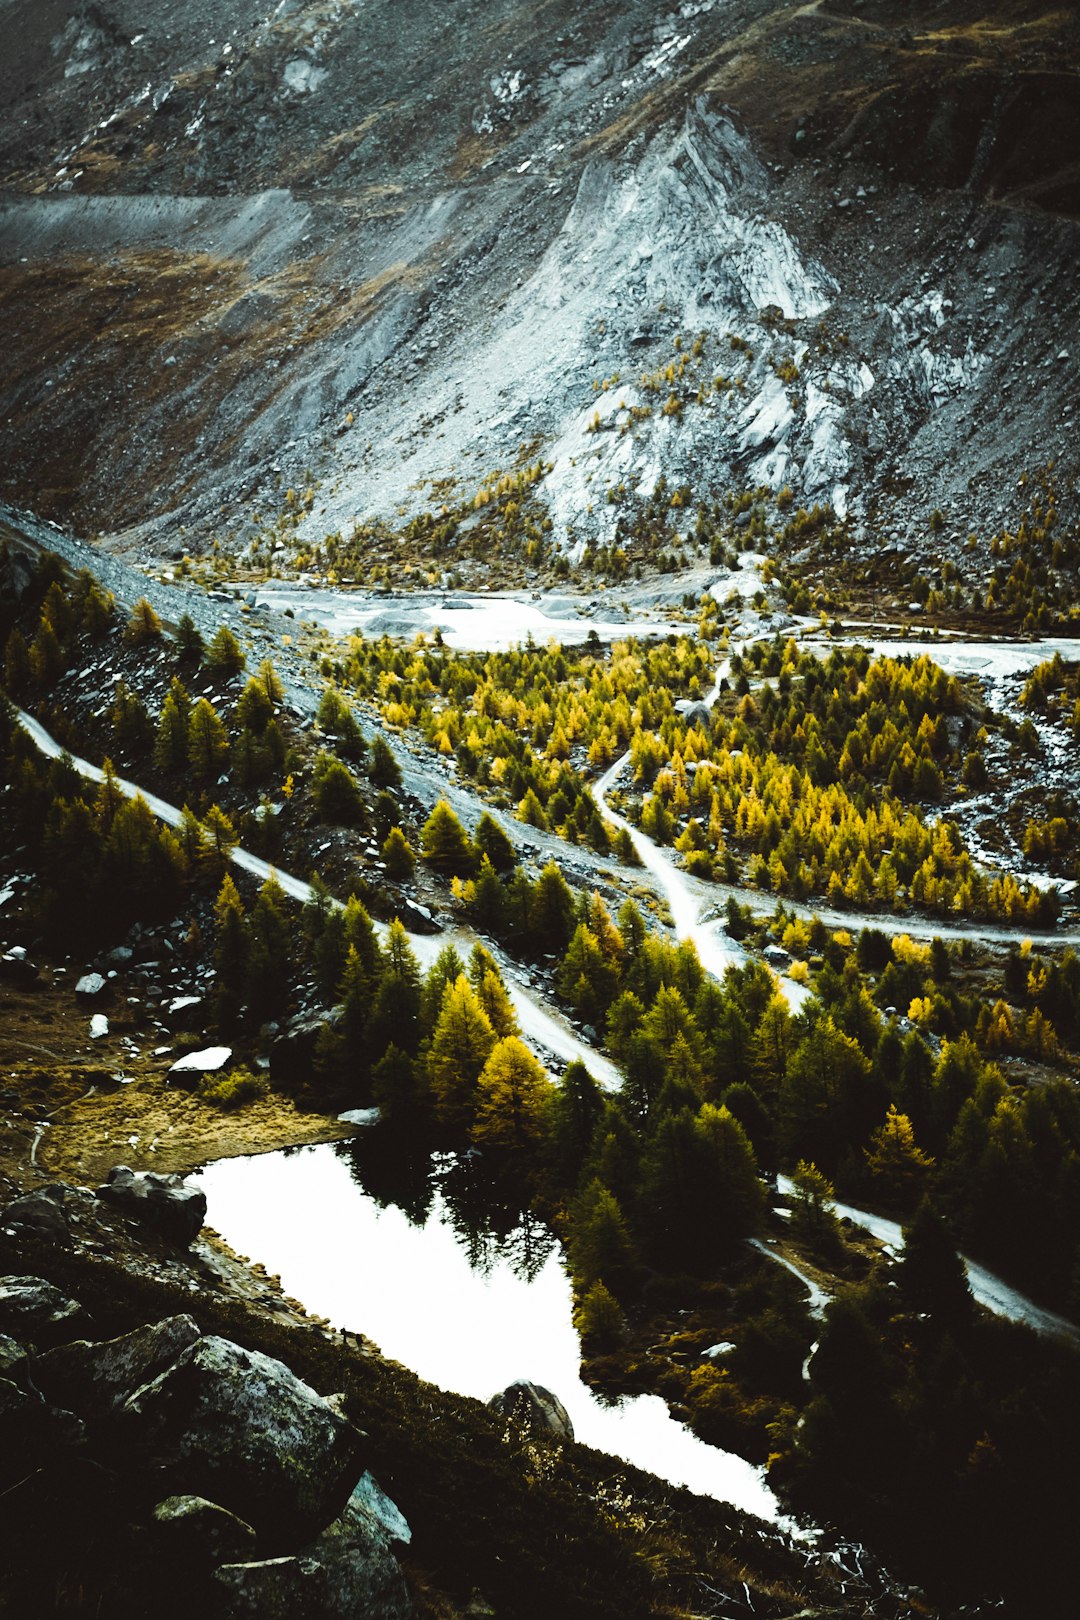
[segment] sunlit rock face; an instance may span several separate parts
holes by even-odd
[[[608,543],[657,488],[689,491],[688,506],[730,488],[785,488],[876,533],[939,506],[961,532],[1004,511],[1018,471],[1056,457],[1060,474],[1073,472],[1070,421],[1078,355],[1062,336],[1077,327],[1075,174],[1080,122],[1061,64],[1075,45],[1076,19],[1040,20],[1037,6],[995,7],[990,30],[977,0],[926,26],[886,0],[788,11],[767,4],[583,5],[539,13],[508,0],[473,6],[306,6],[130,4],[120,0],[76,14],[20,3],[0,87],[8,111],[0,144],[8,190],[0,230],[8,350],[0,392],[4,492],[86,529],[131,530],[148,544],[169,546],[184,523],[190,545],[226,512],[241,542],[289,483],[314,488],[299,541],[376,517],[392,524],[474,498],[493,474],[539,463],[529,505],[569,556]]]

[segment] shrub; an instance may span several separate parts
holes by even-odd
[[[269,1082],[265,1076],[241,1067],[219,1074],[205,1075],[198,1087],[198,1095],[203,1101],[224,1111],[235,1109],[269,1094]]]

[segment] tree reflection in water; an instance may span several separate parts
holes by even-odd
[[[354,1181],[382,1207],[397,1205],[414,1225],[424,1225],[435,1204],[441,1205],[449,1225],[474,1271],[487,1277],[496,1263],[504,1260],[523,1282],[533,1281],[557,1243],[551,1229],[526,1206],[519,1176],[472,1149],[463,1154],[448,1152],[427,1153],[392,1133],[377,1128],[335,1146],[338,1154],[347,1164]]]

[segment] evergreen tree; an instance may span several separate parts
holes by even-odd
[[[385,947],[381,955],[381,967],[366,1033],[368,1062],[374,1065],[392,1043],[414,1054],[419,1043],[421,994],[419,970],[406,933],[399,920],[395,918],[389,925]]]
[[[260,735],[274,715],[274,705],[267,693],[265,686],[256,676],[251,676],[247,681],[236,706],[236,721],[243,728],[256,736]]]
[[[974,1304],[964,1265],[943,1222],[928,1200],[923,1199],[909,1227],[904,1227],[904,1248],[897,1272],[900,1291],[908,1309],[916,1313],[925,1313],[942,1326],[955,1330],[961,1329],[972,1320]]]
[[[603,1283],[598,1281],[587,1290],[574,1312],[573,1321],[582,1343],[583,1352],[588,1355],[606,1354],[616,1350],[626,1338],[627,1326],[622,1310],[614,1296]]]
[[[128,642],[139,647],[162,636],[162,627],[160,619],[147,597],[141,597],[134,604],[125,634]]]
[[[111,717],[113,738],[118,748],[130,755],[140,754],[152,741],[154,736],[153,725],[142,698],[129,687],[122,677],[116,684]]]
[[[346,766],[331,754],[323,750],[316,759],[312,775],[312,798],[319,819],[332,824],[352,826],[367,829],[368,815],[358,784]]]
[[[568,1245],[571,1270],[577,1283],[585,1289],[601,1279],[619,1296],[624,1298],[637,1273],[637,1259],[627,1223],[617,1200],[609,1189],[597,1178],[593,1178],[572,1201],[569,1212]]]
[[[370,752],[369,777],[375,786],[386,789],[400,788],[402,780],[400,768],[396,759],[386,740],[380,733],[376,733],[371,743]]]
[[[177,658],[184,663],[198,664],[204,656],[205,645],[203,638],[190,614],[185,612],[178,621],[176,640]]]
[[[574,905],[573,894],[554,861],[548,861],[534,886],[530,905],[529,926],[536,948],[543,953],[563,953],[568,945],[574,922]]]
[[[495,1033],[479,999],[463,973],[445,989],[440,1013],[433,1032],[428,1059],[428,1071],[440,1122],[453,1131],[467,1132],[473,1124],[478,1096],[477,1081],[496,1043]]]
[[[181,770],[186,766],[188,758],[188,736],[191,708],[190,698],[181,683],[174,678],[163,702],[159,718],[154,749],[154,763],[161,771],[172,772]]]
[[[404,833],[399,826],[393,826],[381,847],[387,876],[397,882],[406,882],[412,877],[415,865],[415,855]]]
[[[833,1207],[834,1191],[832,1182],[811,1162],[800,1160],[792,1173],[794,1191],[791,1202],[791,1232],[821,1254],[835,1256],[839,1249],[840,1241],[839,1224]]]
[[[421,833],[421,854],[426,863],[440,872],[465,876],[472,872],[475,862],[475,853],[466,832],[452,809],[445,800],[438,800]]]
[[[285,894],[276,880],[271,877],[263,884],[251,913],[249,925],[249,946],[247,968],[247,998],[253,1012],[259,1019],[282,1015],[287,1008],[292,974],[292,952],[291,929]]]
[[[884,1124],[874,1133],[866,1152],[867,1168],[872,1178],[879,1201],[886,1208],[909,1210],[917,1206],[924,1193],[933,1162],[917,1145],[910,1119],[890,1103]]]
[[[546,1122],[548,1157],[556,1184],[565,1187],[575,1186],[579,1181],[583,1165],[590,1148],[597,1123],[603,1112],[603,1094],[584,1063],[575,1059],[567,1067],[550,1100]]]
[[[216,983],[215,988],[216,1015],[220,1027],[226,1031],[232,1030],[238,1020],[246,977],[248,942],[242,903],[232,878],[227,873],[222,881],[215,906],[216,935],[215,952]]]
[[[236,637],[227,625],[222,624],[212,638],[206,653],[206,666],[217,675],[230,678],[241,673],[246,664],[246,657]]]
[[[422,989],[421,1014],[422,1031],[425,1037],[430,1036],[440,1016],[446,990],[465,974],[465,965],[452,942],[443,946],[428,972]]]
[[[511,1035],[497,1041],[478,1079],[476,1112],[471,1132],[472,1140],[481,1146],[517,1153],[536,1147],[542,1136],[545,1110],[552,1090],[551,1083],[542,1065],[520,1038]]]
[[[18,701],[24,697],[28,689],[31,677],[31,665],[29,652],[23,633],[16,625],[11,631],[5,644],[4,663],[4,683],[9,696]]]
[[[505,932],[508,912],[506,893],[486,852],[481,858],[478,873],[474,883],[470,909],[477,926],[486,933],[498,936]]]
[[[204,782],[220,774],[226,765],[228,757],[228,739],[224,726],[212,704],[206,698],[200,698],[192,708],[188,729],[188,755],[190,770],[197,780]]]
[[[202,863],[215,882],[224,875],[230,862],[233,849],[238,845],[238,836],[228,815],[217,804],[212,803],[201,825],[201,838],[199,853]]]
[[[475,846],[480,855],[487,858],[496,873],[512,871],[516,863],[516,855],[513,843],[499,824],[489,812],[485,811],[478,822],[474,839]]]
[[[355,763],[361,762],[367,751],[367,743],[352,711],[335,688],[327,687],[323,693],[316,716],[316,721],[319,728],[334,738],[338,753]]]

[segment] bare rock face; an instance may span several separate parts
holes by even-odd
[[[493,1410],[508,1417],[535,1438],[574,1439],[574,1431],[569,1415],[559,1399],[550,1390],[529,1381],[517,1381],[490,1400],[488,1404]]]
[[[39,1278],[22,1276],[0,1277],[0,1331],[24,1345],[31,1344],[46,1347],[66,1342],[87,1325],[87,1317],[81,1305],[67,1297],[51,1284]]]
[[[63,1403],[90,1420],[108,1415],[132,1394],[162,1373],[202,1335],[191,1316],[181,1315],[159,1321],[112,1340],[96,1343],[81,1340],[54,1349],[34,1359],[33,1381],[47,1398]]]
[[[208,1496],[287,1548],[297,1546],[341,1512],[361,1471],[362,1437],[330,1405],[278,1360],[214,1336],[206,1336],[187,1349],[163,1373],[133,1394],[120,1409],[153,1469],[178,1491]]]
[[[106,1181],[97,1191],[98,1197],[121,1208],[175,1243],[187,1248],[198,1234],[206,1215],[206,1196],[201,1190],[186,1185],[181,1177],[150,1172],[135,1172],[125,1166],[115,1166],[109,1171]]]

